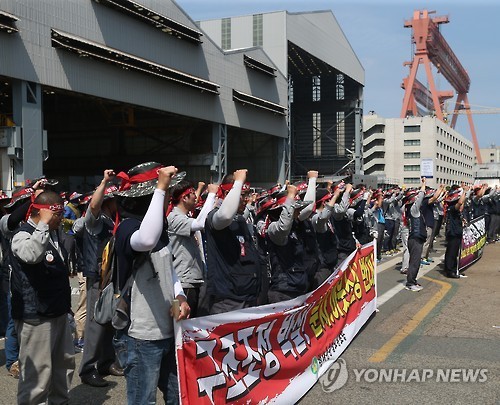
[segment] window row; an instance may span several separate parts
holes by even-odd
[[[472,147],[471,147],[461,140],[445,130],[445,129],[438,126],[437,129],[437,134],[441,136],[448,141],[447,144],[451,143],[455,143],[457,146],[470,152],[472,152]]]
[[[312,76],[312,101],[314,102],[321,101],[321,76],[317,75]],[[343,74],[336,74],[336,100],[345,100],[345,79]]]
[[[322,136],[321,123],[321,113],[312,113],[312,135],[313,157],[321,157],[322,153],[321,134]],[[336,113],[336,117],[337,153],[340,156],[344,156],[346,153],[346,147],[345,143],[346,141],[345,118],[345,113],[341,111]]]
[[[456,149],[451,146],[444,143],[438,140],[436,142],[436,146],[452,153],[458,156],[462,159],[464,159],[472,161],[472,157],[465,153],[460,150]],[[469,150],[469,147],[465,149]]]
[[[468,164],[461,160],[454,159],[448,156],[438,153],[437,152],[436,157],[437,159],[444,162],[450,163],[454,165],[462,167],[466,169],[472,170],[473,166]]]
[[[462,177],[470,177],[471,175],[472,174],[463,171],[457,170],[450,168],[438,165],[436,167],[436,171],[439,172],[451,175]]]

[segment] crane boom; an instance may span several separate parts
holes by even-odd
[[[415,115],[418,110],[416,102],[433,103],[425,105],[428,110],[431,105],[437,118],[444,122],[448,121],[442,106],[445,94],[437,90],[431,68],[431,63],[435,66],[457,93],[454,111],[450,126],[454,129],[458,115],[466,114],[468,121],[475,152],[478,163],[482,163],[478,142],[471,113],[458,113],[461,106],[469,107],[468,94],[470,87],[470,77],[449,45],[439,30],[439,25],[450,22],[448,17],[442,16],[433,18],[429,15],[435,13],[427,10],[416,10],[412,19],[405,22],[404,26],[412,28],[412,43],[416,46],[413,61],[404,63],[410,66],[410,73],[403,83],[405,91],[401,113],[401,118],[411,115]],[[423,85],[415,78],[420,64],[424,65],[429,86],[428,92],[424,92]]]

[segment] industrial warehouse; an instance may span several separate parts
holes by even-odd
[[[248,23],[232,27],[252,27],[252,20],[260,20],[260,26],[254,34],[240,35],[235,31],[230,51],[200,28],[172,1],[145,1],[140,4],[129,0],[28,2],[11,0],[1,3],[0,70],[1,157],[2,176],[0,188],[9,193],[27,179],[45,176],[58,178],[67,189],[84,191],[92,189],[103,167],[125,168],[142,161],[153,160],[175,165],[187,171],[190,178],[219,181],[223,175],[241,167],[248,167],[252,184],[267,186],[305,172],[305,168],[315,166],[324,174],[332,175],[354,169],[355,138],[360,146],[363,69],[330,11],[314,13],[275,13],[247,17]],[[272,40],[279,49],[281,60],[272,60],[276,53],[265,48]],[[251,39],[248,43],[237,43],[238,36]],[[275,30],[276,36],[269,29],[272,25],[286,28]],[[319,30],[326,30],[331,37],[319,36]]]

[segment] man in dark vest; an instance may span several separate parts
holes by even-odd
[[[424,199],[426,188],[426,180],[424,176],[421,180],[421,187],[418,193],[414,195],[408,200],[405,214],[409,224],[408,248],[409,252],[409,263],[407,273],[406,289],[412,291],[418,292],[423,288],[417,281],[417,277],[420,266],[422,252],[424,243],[427,237],[427,232],[424,218],[420,211],[421,206]]]
[[[288,185],[286,191],[278,195],[276,203],[270,210],[268,216],[271,221],[265,230],[271,268],[271,280],[268,295],[270,304],[279,302],[297,297],[308,292],[319,268],[320,256],[316,236],[311,223],[308,219],[300,220],[300,212],[309,204],[296,198],[298,191],[296,185]]]
[[[222,203],[212,210],[207,217],[205,228],[207,255],[207,292],[211,297],[212,302],[210,312],[212,314],[227,312],[256,305],[260,287],[262,270],[257,250],[243,214],[249,198],[249,189],[245,184],[247,169],[241,169],[225,177],[219,188],[218,196]]]
[[[460,278],[460,274],[458,270],[458,258],[462,242],[463,230],[463,218],[462,213],[467,192],[469,188],[465,185],[462,189],[455,185],[450,190],[445,200],[446,204],[446,214],[447,220],[445,233],[447,242],[444,263],[445,274],[450,278]]]
[[[31,207],[31,214],[26,224],[22,225],[12,239],[12,274],[11,283],[12,305],[12,317],[15,321],[20,347],[19,355],[20,375],[18,390],[18,404],[58,403],[69,403],[69,390],[75,364],[73,343],[68,321],[68,314],[71,310],[71,292],[66,253],[59,242],[58,232],[63,214],[64,207],[61,197],[53,191],[45,191],[36,197]]]
[[[115,363],[115,353],[112,343],[113,333],[111,329],[97,323],[94,319],[94,306],[99,296],[100,280],[100,271],[103,249],[111,237],[117,221],[116,215],[117,209],[113,193],[118,191],[117,187],[110,183],[114,176],[114,171],[106,168],[101,182],[96,189],[89,204],[89,207],[84,218],[83,242],[84,274],[86,278],[87,296],[87,319],[84,333],[85,337],[83,352],[79,373],[82,383],[97,387],[107,386],[108,382],[101,377],[105,375],[123,376],[123,370]]]

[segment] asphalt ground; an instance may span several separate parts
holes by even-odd
[[[401,254],[385,258],[377,269],[377,281],[379,308],[336,363],[337,370],[327,373],[329,378],[324,377],[301,399],[300,404],[316,404],[344,403],[353,401],[374,404],[500,404],[500,243],[487,245],[482,258],[464,272],[468,278],[448,279],[441,272],[441,262],[444,252],[443,239],[437,239],[433,255],[434,263],[421,267],[418,281],[424,288],[419,292],[404,291],[405,276],[400,274]],[[70,393],[70,403],[75,405],[126,404],[125,381],[123,377],[105,377],[110,383],[108,387],[98,388],[83,385],[76,374]],[[0,340],[0,405],[16,404],[17,381],[6,372],[5,365],[4,342]],[[345,384],[341,385],[340,374],[347,377]],[[77,370],[82,355],[76,354]],[[77,287],[77,279],[73,278],[72,286]],[[76,306],[77,295],[73,295],[73,302]],[[157,403],[162,403],[160,394]],[[476,375],[476,383],[471,381]]]

